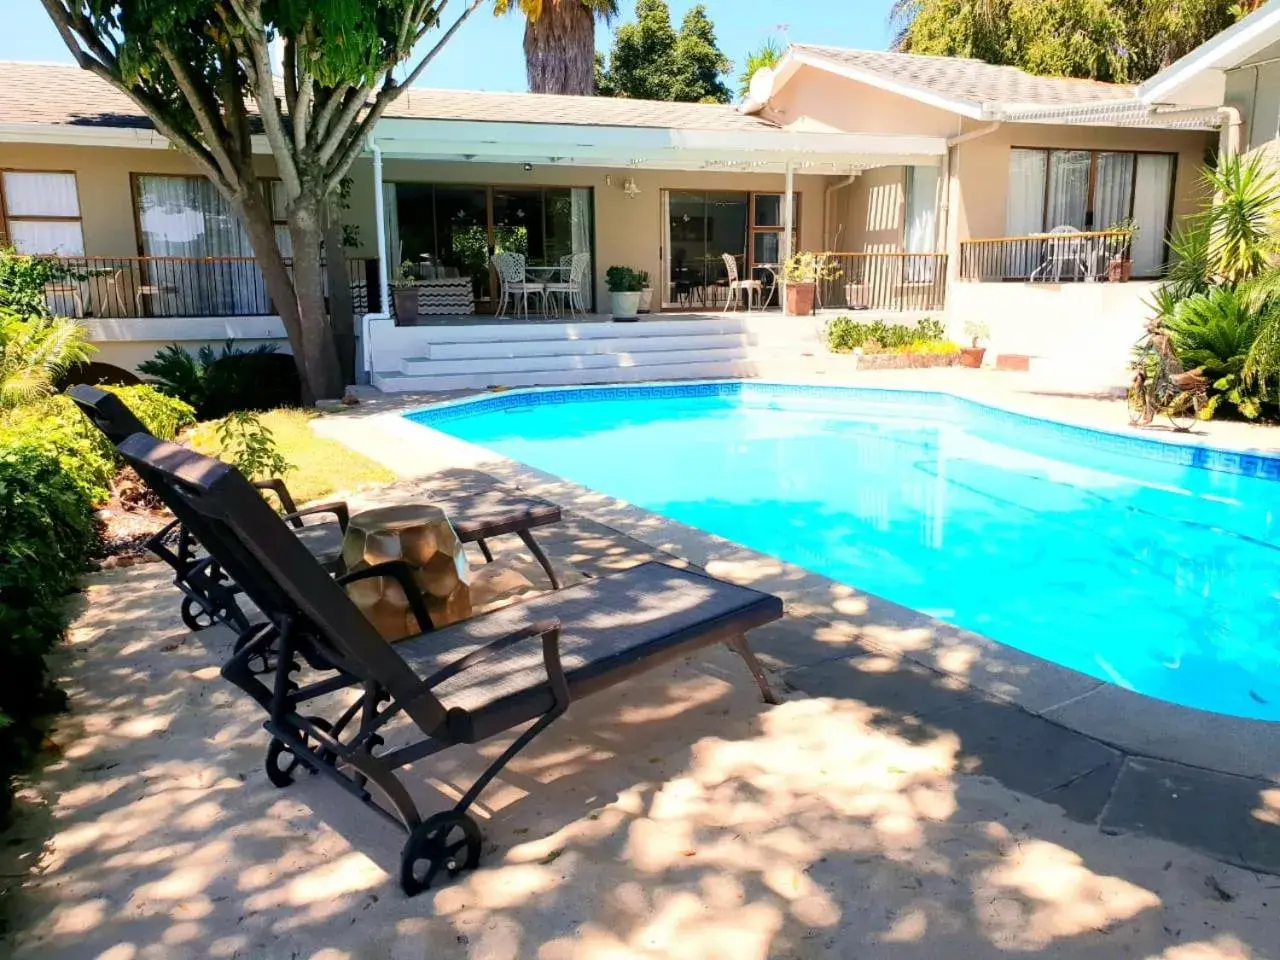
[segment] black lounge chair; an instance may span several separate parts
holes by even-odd
[[[195,632],[222,621],[240,634],[251,626],[234,598],[238,589],[216,562],[201,554],[187,527],[177,519],[147,540],[146,547],[174,570],[175,584],[184,595],[180,612],[184,624]],[[510,533],[518,536],[545,571],[554,590],[561,584],[551,563],[531,533],[533,529],[561,521],[561,507],[543,500],[491,490],[477,495],[436,501],[445,511],[462,543],[476,543],[487,563],[493,559],[487,540]],[[333,573],[341,570],[341,547],[350,514],[346,502],[336,501],[298,508],[282,478],[253,482],[263,495],[270,491],[278,498],[286,521],[312,554]],[[127,405],[115,394],[85,385],[74,385],[65,392],[115,446],[134,434],[149,432]],[[178,510],[163,491],[155,491],[178,518]],[[332,515],[333,520],[304,524],[304,518]]]
[[[409,834],[402,852],[400,884],[409,896],[425,890],[443,871],[451,876],[479,864],[480,830],[466,811],[497,773],[574,701],[718,641],[728,643],[743,656],[767,703],[776,702],[764,673],[745,642],[746,631],[782,617],[779,598],[693,572],[651,563],[555,592],[392,645],[383,640],[341,588],[319,563],[234,467],[139,433],[118,446],[122,456],[153,484],[184,504],[195,535],[269,618],[223,666],[222,675],[252,696],[268,713],[267,775],[276,786],[288,786],[299,766],[329,778]],[[460,743],[475,743],[529,724],[449,810],[423,818],[396,770]],[[361,691],[345,708],[322,716],[316,706],[325,696],[349,688]],[[392,720],[415,726],[408,742],[390,747],[382,740]],[[273,678],[260,674],[251,662],[274,649]],[[393,575],[399,561],[353,575]]]

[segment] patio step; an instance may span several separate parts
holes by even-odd
[[[410,376],[398,372],[374,373],[373,385],[385,392],[434,392],[460,390],[482,390],[492,387],[553,386],[691,379],[721,379],[754,377],[757,373],[755,365],[745,360],[707,362],[694,359],[690,362],[580,369],[565,369],[488,374],[465,374]]]
[[[754,338],[746,332],[704,332],[700,329],[688,335],[683,332],[665,335],[618,335],[618,327],[612,327],[613,337],[591,336],[572,341],[572,352],[579,354],[620,354],[646,352],[665,352],[677,347],[681,350],[710,350],[744,348],[752,345]],[[496,359],[549,357],[564,354],[570,341],[566,338],[524,340],[495,340],[491,342],[428,342],[421,357],[406,358],[405,362],[438,361],[491,358]]]
[[[739,345],[690,351],[680,349],[672,350],[669,343],[665,350],[652,347],[636,351],[580,352],[545,355],[505,357],[473,357],[447,360],[419,358],[407,358],[401,364],[400,372],[408,376],[440,376],[464,374],[498,374],[549,371],[603,369],[626,367],[659,366],[692,362],[728,362],[746,358],[745,345]]]

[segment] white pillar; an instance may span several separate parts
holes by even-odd
[[[794,168],[793,161],[788,158],[785,169],[785,185],[783,218],[782,259],[784,263],[793,254],[792,245],[794,194]]]

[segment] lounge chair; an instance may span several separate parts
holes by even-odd
[[[184,623],[194,632],[222,621],[241,634],[250,626],[235,600],[236,585],[227,578],[220,565],[198,552],[198,544],[177,519],[147,540],[146,547],[175,570],[175,584],[184,595],[180,611]],[[487,540],[510,533],[518,536],[548,576],[554,590],[561,586],[554,568],[531,533],[534,529],[561,521],[561,507],[546,501],[493,490],[475,496],[442,498],[436,502],[445,511],[462,543],[476,543],[487,563],[493,559]],[[298,509],[283,479],[275,478],[253,483],[264,495],[269,491],[279,498],[286,522],[317,559],[334,573],[341,569],[341,543],[350,514],[346,502],[334,501]],[[116,394],[85,385],[74,385],[66,393],[114,445],[147,429]],[[183,505],[171,502],[164,491],[155,491],[177,518]],[[303,520],[331,514],[332,520],[308,523]]]
[[[442,872],[451,876],[479,865],[481,831],[466,811],[503,767],[575,701],[716,642],[727,642],[742,655],[767,702],[776,702],[763,671],[746,644],[746,631],[782,617],[779,598],[693,572],[650,562],[393,644],[383,640],[350,599],[241,474],[228,465],[140,433],[119,444],[120,454],[150,483],[186,506],[195,536],[258,605],[268,621],[222,668],[222,675],[254,698],[268,713],[267,773],[274,785],[287,787],[299,766],[330,778],[367,806],[409,832],[401,856],[400,885],[408,896],[424,891]],[[423,817],[396,770],[458,744],[479,742],[529,724],[449,810]],[[252,660],[274,649],[274,678],[255,672]],[[321,699],[343,689],[350,701],[321,713]],[[396,745],[385,744],[382,734],[397,737]]]

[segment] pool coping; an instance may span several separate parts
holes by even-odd
[[[973,690],[1139,758],[1163,760],[1277,786],[1280,778],[1280,723],[1228,716],[1168,702],[1110,684],[933,617],[539,469],[410,419],[408,414],[437,404],[409,411],[378,413],[363,424],[408,445],[421,446],[425,429],[442,466],[469,466],[627,535],[655,549],[681,557],[726,580],[776,594],[784,600],[788,614],[825,626],[833,661],[873,653],[906,660],[947,677]],[[471,404],[492,394],[445,402],[449,405]],[[939,390],[910,392],[955,395]]]

